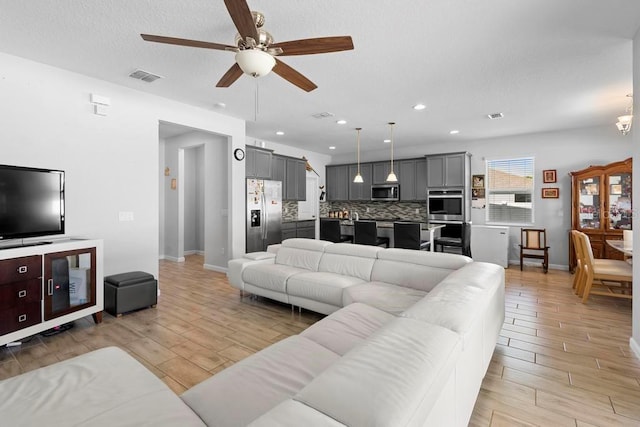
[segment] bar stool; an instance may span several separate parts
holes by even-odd
[[[401,248],[419,250],[428,250],[431,242],[421,240],[421,223],[394,222],[394,248]]]
[[[390,241],[389,237],[378,237],[377,232],[377,223],[374,221],[354,221],[354,243],[359,244],[377,246],[384,244],[388,249]]]
[[[342,235],[341,232],[340,219],[324,218],[320,218],[320,240],[330,241],[335,243],[346,242],[350,242],[353,240],[353,236],[347,235]]]

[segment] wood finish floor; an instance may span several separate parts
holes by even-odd
[[[545,276],[539,268],[527,267],[523,273],[514,267],[507,269],[506,320],[493,359],[483,383],[470,424],[474,426],[640,426],[640,362],[631,353],[629,346],[631,331],[631,302],[595,296],[584,306],[571,291],[571,276],[566,272],[551,270]],[[229,286],[224,274],[204,270],[202,256],[189,256],[186,263],[160,262],[161,294],[157,308],[143,310],[117,318],[105,314],[103,324],[95,325],[90,317],[76,321],[73,329],[49,338],[36,336],[20,347],[0,348],[0,380],[99,348],[112,345],[122,348],[141,362],[178,394],[237,361],[287,336],[298,333],[323,316],[307,311],[292,313],[290,307],[259,298],[240,300],[238,291]]]

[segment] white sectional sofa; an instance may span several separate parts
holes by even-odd
[[[497,265],[477,262],[459,255],[392,249],[384,249],[291,238],[269,253],[250,254],[229,264],[229,281],[239,289],[330,314],[298,335],[283,340],[235,364],[185,392],[181,397],[169,394],[161,381],[123,352],[108,348],[0,382],[0,419],[11,421],[11,426],[32,425],[48,420],[61,425],[136,425],[272,426],[467,426],[504,319],[504,270]],[[87,383],[96,394],[93,398],[82,390]],[[47,418],[47,410],[56,415]]]

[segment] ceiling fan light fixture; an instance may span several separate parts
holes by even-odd
[[[237,63],[244,73],[256,78],[267,75],[272,70],[276,63],[275,58],[269,54],[258,49],[247,49],[237,52],[235,58]]]

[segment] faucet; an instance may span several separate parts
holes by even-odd
[[[357,211],[352,212],[355,214],[355,220],[358,221],[359,221],[359,215]]]

